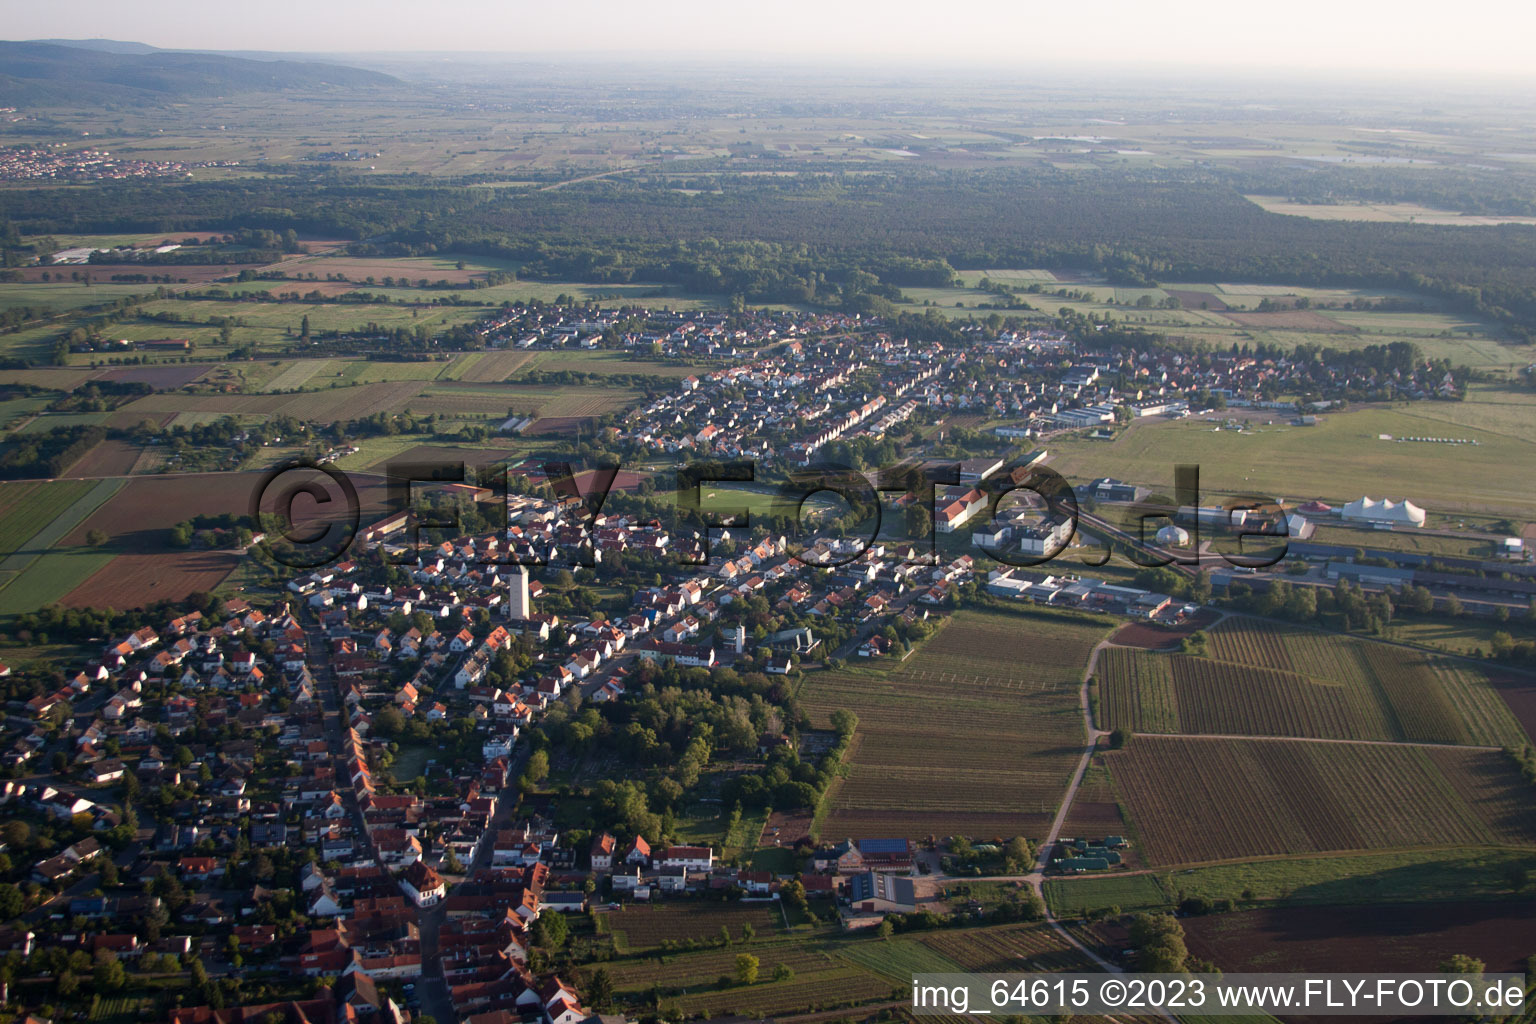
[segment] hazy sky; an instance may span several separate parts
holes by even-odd
[[[1536,75],[1531,49],[1536,33],[1536,4],[1519,0],[1294,0],[1268,3],[1255,0],[1103,0],[1079,5],[1062,0],[960,0],[956,3],[907,0],[547,0],[459,0],[442,4],[400,0],[266,0],[250,5],[193,0],[72,0],[56,4],[0,0],[0,31],[9,39],[105,37],[179,48],[321,51],[495,51],[519,53],[621,52],[663,58],[706,52],[808,59],[918,57],[940,64],[971,61],[997,66],[1103,62],[1307,71]]]

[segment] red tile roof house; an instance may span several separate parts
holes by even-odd
[[[594,839],[591,846],[591,867],[593,871],[610,871],[613,865],[613,858],[617,840],[610,834],[605,832]]]
[[[660,863],[665,867],[680,867],[701,870],[712,870],[716,859],[711,848],[696,846],[673,846],[665,849],[661,854]]]
[[[190,880],[201,881],[223,876],[225,872],[224,862],[218,858],[212,857],[182,857],[178,863],[178,868],[183,877]]]
[[[447,889],[446,884],[440,876],[421,861],[415,861],[400,878],[401,890],[419,907],[433,906],[445,896]]]

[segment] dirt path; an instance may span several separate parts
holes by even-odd
[[[1097,728],[1093,721],[1088,689],[1088,685],[1095,672],[1100,653],[1112,644],[1106,639],[1097,643],[1091,652],[1083,673],[1079,693],[1079,701],[1086,738],[1085,744],[1071,781],[1045,839],[1040,846],[1034,870],[1027,876],[1019,876],[1017,880],[1027,882],[1040,898],[1045,910],[1045,920],[1067,943],[1094,962],[1104,971],[1118,973],[1120,968],[1104,959],[1078,939],[1055,917],[1044,897],[1043,889],[1044,875],[1050,853],[1061,832],[1074,800],[1100,739],[1108,735],[1106,731]]]

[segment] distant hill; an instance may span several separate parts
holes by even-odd
[[[40,39],[26,41],[31,43],[87,49],[110,53],[127,54],[146,54],[156,52],[158,48],[144,43],[106,39]]]
[[[294,60],[255,60],[208,53],[160,50],[140,44],[103,40],[48,42],[0,42],[0,106],[94,106],[204,99],[246,93],[401,90],[408,87],[399,80],[387,74],[331,64]]]

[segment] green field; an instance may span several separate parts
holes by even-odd
[[[1394,640],[1429,647],[1452,654],[1468,656],[1481,656],[1492,649],[1494,633],[1503,631],[1510,634],[1517,640],[1536,639],[1536,624],[1516,619],[1503,623],[1475,618],[1456,618],[1436,617],[1421,619],[1406,619],[1399,616],[1388,628],[1388,636]]]
[[[428,761],[436,751],[436,748],[427,746],[404,746],[399,750],[390,769],[395,778],[407,782],[425,774]]]
[[[1461,747],[1139,735],[1123,749],[1103,755],[1144,863],[1167,866],[1250,860],[1267,856],[1431,848],[1465,850],[1480,847],[1518,848],[1536,852],[1536,812],[1530,803],[1530,789],[1505,751]]]
[[[110,562],[116,555],[95,549],[76,547],[49,551],[16,576],[0,584],[0,616],[9,616],[32,611],[60,600]]]
[[[603,374],[636,374],[680,378],[707,372],[707,367],[684,364],[678,364],[635,358],[630,354],[620,351],[571,349],[557,352],[541,351],[528,353],[528,357],[518,370],[519,374],[535,371],[554,373],[568,371]]]
[[[17,535],[39,522],[44,526],[24,538],[20,538],[0,563],[0,615],[7,616],[31,611],[59,600],[113,559],[114,553],[83,547],[58,548],[54,546],[124,486],[123,480],[103,480],[94,484],[84,481],[37,483],[6,509],[0,525],[0,538],[14,530]],[[29,523],[15,518],[29,513],[36,518]]]
[[[1338,506],[1363,495],[1400,499],[1407,496],[1433,513],[1476,512],[1536,519],[1536,494],[1521,475],[1507,472],[1509,466],[1531,465],[1536,459],[1536,435],[1516,427],[1520,417],[1536,415],[1536,397],[1491,389],[1475,389],[1466,402],[1429,402],[1390,407],[1372,406],[1324,417],[1316,427],[1292,427],[1278,412],[1274,423],[1243,432],[1220,430],[1202,419],[1135,421],[1110,443],[1065,436],[1051,440],[1052,467],[1075,481],[1107,476],[1135,480],[1158,489],[1172,487],[1174,463],[1199,465],[1204,501],[1218,494],[1262,494],[1295,503],[1318,497]],[[1378,436],[1466,436],[1469,432],[1481,442],[1476,446],[1420,444],[1378,440]],[[1426,478],[1435,480],[1433,488],[1414,485]]]
[[[93,283],[88,286],[79,281],[68,281],[68,275],[71,270],[84,274],[91,269],[86,267],[65,267],[54,273],[63,273],[65,280],[49,282],[0,282],[0,308],[31,306],[59,312],[131,296],[153,292],[154,286],[145,284]],[[92,271],[99,283],[101,277],[100,272]]]
[[[1211,630],[1209,656],[1158,653],[1124,648],[1109,648],[1099,657],[1099,706],[1106,729],[1124,728],[1139,732],[1293,737],[1462,744],[1517,749],[1528,741],[1513,715],[1478,667],[1397,646],[1245,618],[1228,619]]]
[[[901,938],[883,941],[866,939],[845,944],[838,952],[841,957],[900,982],[909,982],[913,975],[919,973],[954,973],[964,970],[959,964],[916,940]]]
[[[1067,918],[1083,916],[1091,912],[1116,907],[1126,913],[1166,905],[1169,901],[1156,876],[1149,874],[1130,875],[1067,880],[1061,879],[1048,879],[1043,886],[1044,896],[1054,916]]]
[[[9,559],[20,553],[24,543],[91,489],[91,483],[83,481],[55,481],[37,482],[23,481],[0,484],[0,556]]]
[[[1041,835],[1054,812],[1077,760],[1084,739],[1077,695],[1088,653],[1107,630],[1095,623],[1050,616],[967,610],[959,613],[900,667],[810,673],[797,698],[818,726],[824,728],[833,709],[846,708],[860,716],[847,778],[828,792],[821,814],[821,835],[838,837],[960,835],[981,838]]]
[[[744,512],[750,517],[764,517],[778,515],[793,516],[797,510],[796,502],[783,500],[778,491],[748,484],[723,481],[706,481],[700,483],[697,493],[700,511],[721,519]],[[811,495],[804,505],[803,514],[808,517],[823,513],[847,511],[847,505],[842,499],[828,492]],[[656,478],[658,490],[676,491],[676,478],[671,473],[661,473]],[[691,501],[691,496],[684,493],[677,495],[680,502]]]
[[[32,395],[0,400],[0,431],[13,427],[26,419],[43,411],[54,398],[49,395]]]
[[[1174,903],[1183,898],[1228,899],[1241,903],[1330,904],[1390,903],[1468,899],[1495,899],[1531,891],[1531,884],[1516,887],[1520,869],[1536,872],[1536,852],[1514,850],[1437,850],[1358,855],[1270,859],[1200,868],[1160,875],[1162,888]]]
[[[621,910],[606,912],[599,918],[602,930],[613,936],[615,947],[621,951],[635,952],[686,941],[707,942],[717,940],[723,927],[739,939],[742,925],[750,925],[759,937],[768,938],[784,931],[783,919],[777,905],[757,904],[702,904],[663,903],[652,905],[630,905]]]
[[[1470,558],[1486,558],[1496,554],[1493,543],[1476,537],[1458,537],[1419,531],[1397,530],[1387,531],[1353,528],[1344,526],[1318,524],[1308,541],[1313,543],[1381,550],[1402,551],[1439,557]]]
[[[912,301],[906,308],[918,311],[927,302],[954,317],[986,317],[990,311],[976,309],[979,304],[999,302],[999,298],[975,287],[983,277],[1015,286],[1021,299],[1039,311],[1053,315],[1062,307],[1099,320],[1106,319],[1163,331],[1223,348],[1235,343],[1276,345],[1286,350],[1303,343],[1348,350],[1399,340],[1413,340],[1429,358],[1447,358],[1458,365],[1499,370],[1525,365],[1536,357],[1536,347],[1507,343],[1492,326],[1437,307],[1432,299],[1388,289],[1354,289],[1244,283],[1180,282],[1147,289],[1113,287],[1101,281],[1058,281],[1049,270],[995,268],[959,272],[965,288],[903,290]],[[1318,321],[1315,327],[1264,327],[1241,323],[1220,313],[1220,304],[1251,312],[1265,299],[1288,301],[1306,298],[1315,311],[1335,324]],[[1144,308],[1133,305],[1143,295],[1159,302],[1172,291],[1211,295],[1210,310],[1186,299],[1178,309]],[[1410,311],[1328,308],[1362,300],[1376,301],[1386,299],[1425,303],[1426,309]],[[1072,299],[1050,294],[1061,289],[1080,294]],[[1045,291],[1031,294],[1025,290],[1034,283]]]

